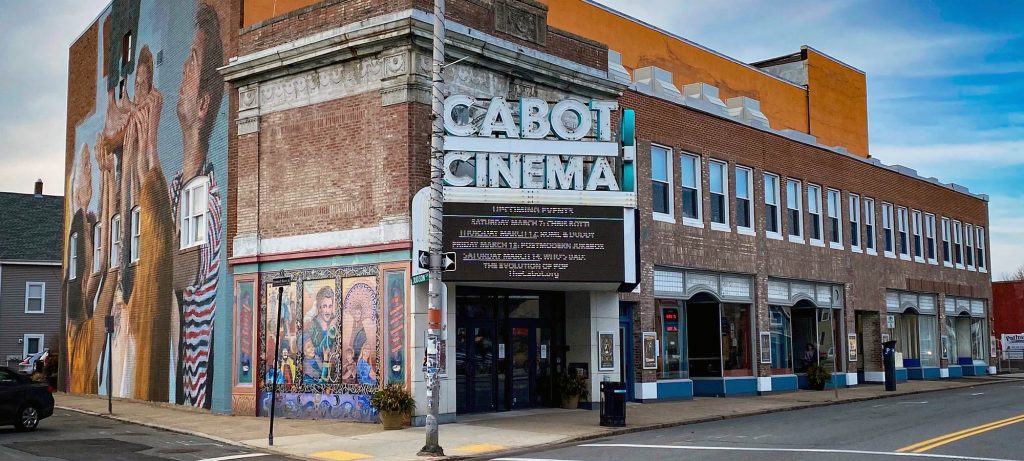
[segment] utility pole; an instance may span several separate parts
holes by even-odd
[[[427,385],[428,413],[426,417],[426,443],[417,455],[424,456],[444,456],[443,448],[439,445],[438,424],[440,385],[438,374],[440,363],[440,337],[444,320],[441,315],[442,263],[443,180],[444,130],[442,113],[444,105],[443,100],[443,78],[445,27],[444,21],[445,9],[445,0],[434,0],[432,71],[432,123],[430,163],[430,186],[428,224],[429,236],[429,262],[426,359],[427,365],[425,370]]]
[[[270,411],[270,418],[268,438],[268,445],[273,447],[273,433],[276,405],[277,387],[281,361],[280,350],[281,323],[283,307],[282,300],[284,287],[288,286],[291,282],[291,278],[285,275],[282,269],[272,282],[272,286],[278,289],[277,315],[275,339],[274,360],[274,369],[272,387],[272,397]]]
[[[113,315],[107,315],[105,318],[105,328],[107,336],[107,348],[106,375],[108,402],[108,414],[112,415],[112,369],[113,365],[112,346],[112,335],[114,331],[114,319]]]

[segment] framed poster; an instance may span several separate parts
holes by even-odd
[[[598,331],[599,361],[598,367],[599,371],[609,371],[614,370],[615,364],[614,332],[606,331]]]
[[[858,346],[857,337],[856,333],[848,333],[848,350],[849,362],[858,362]]]
[[[949,360],[949,354],[948,354],[950,342],[949,341],[949,337],[946,335],[941,335],[941,359]]]
[[[657,369],[657,340],[655,332],[642,332],[642,349],[643,369]]]
[[[252,280],[236,282],[235,317],[237,328],[235,339],[235,386],[250,387],[254,385],[255,367],[253,359],[255,348],[255,339],[254,284]]]
[[[884,333],[880,336],[882,336],[882,341],[883,343],[891,341],[890,340],[890,336],[888,333]]]
[[[760,363],[767,364],[771,364],[771,339],[770,332],[764,331],[759,332],[759,341]]]

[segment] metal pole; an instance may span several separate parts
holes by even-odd
[[[283,286],[278,286],[278,293],[277,316],[274,355],[275,359],[272,387],[272,398],[270,412],[270,421],[268,439],[268,445],[273,447],[273,433],[276,403],[276,398],[278,377],[281,360],[280,353],[280,337],[282,310]]]
[[[438,424],[440,385],[438,374],[440,363],[440,336],[443,323],[441,312],[442,269],[441,265],[442,251],[443,187],[443,157],[444,153],[443,140],[443,75],[445,28],[444,22],[445,0],[434,0],[432,72],[432,130],[431,137],[429,214],[428,218],[430,263],[428,283],[427,340],[426,348],[427,360],[426,374],[427,392],[426,441],[418,456],[444,456],[443,448],[439,445]]]
[[[107,381],[108,407],[108,414],[112,415],[112,365],[113,367],[112,358],[112,330],[108,329],[107,339],[108,351]]]

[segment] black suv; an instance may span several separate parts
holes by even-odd
[[[36,428],[40,420],[53,415],[54,402],[49,385],[42,382],[35,382],[28,377],[6,367],[0,367],[0,426],[7,425],[13,425],[19,430],[30,431]]]

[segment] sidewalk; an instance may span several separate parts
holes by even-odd
[[[839,401],[834,399],[834,391],[805,391],[753,397],[697,398],[691,400],[627,405],[627,428],[609,428],[598,426],[598,411],[547,409],[460,416],[458,423],[441,425],[440,440],[448,457],[468,457],[606,436],[616,434],[742,416],[948,389],[964,388],[1016,379],[1007,377],[977,377],[942,381],[913,381],[899,384],[897,392],[885,392],[881,385],[865,385],[839,390]],[[268,418],[218,415],[177,406],[127,400],[115,400],[113,419],[210,438],[224,443],[265,450],[302,458],[351,461],[363,459],[384,460],[417,460],[416,452],[423,446],[424,428],[408,428],[398,431],[383,431],[380,425],[327,421],[275,419],[275,446],[267,447]],[[107,405],[105,397],[55,394],[58,407],[105,416]]]

